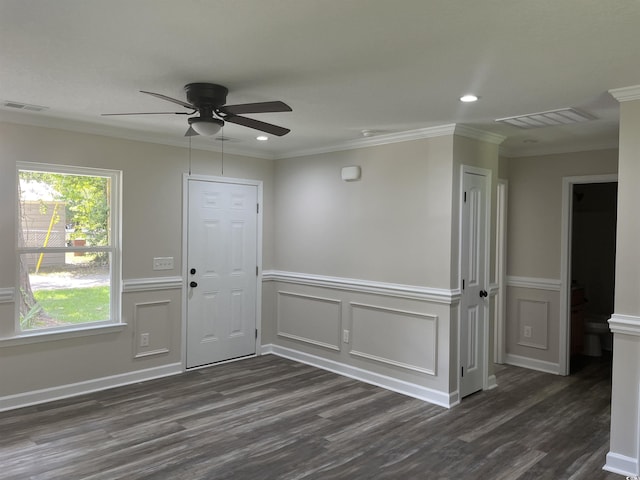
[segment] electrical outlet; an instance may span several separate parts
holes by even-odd
[[[343,331],[343,342],[347,344],[349,343],[350,331],[346,329],[344,330]]]
[[[154,257],[153,262],[153,270],[170,270],[174,268],[174,257]]]
[[[523,333],[524,337],[527,338],[531,338],[532,336],[532,327],[530,326],[524,326]]]
[[[144,333],[140,334],[140,347],[148,347],[149,345],[149,333]]]

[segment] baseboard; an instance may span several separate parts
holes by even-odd
[[[535,359],[512,354],[506,354],[505,359],[505,363],[511,365],[530,369],[552,374],[559,375],[560,373],[560,368],[559,364]]]
[[[117,387],[168,376],[183,373],[181,362],[167,365],[106,377],[70,384],[12,395],[0,397],[0,412],[34,405]]]
[[[373,372],[292,349],[271,344],[261,346],[261,354],[272,354],[295,361],[306,364],[383,388],[447,408],[450,408],[460,402],[456,391],[450,394],[393,378]]]
[[[487,385],[486,390],[490,390],[496,388],[497,388],[498,384],[497,385],[497,380],[495,375],[489,375],[487,379]]]
[[[606,463],[603,470],[618,474],[627,476],[628,479],[635,478],[640,472],[640,462],[638,458],[629,457],[615,453],[609,452],[606,457]]]

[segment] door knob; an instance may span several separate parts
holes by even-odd
[[[196,273],[196,269],[195,268],[192,268],[191,267],[190,272],[192,275]]]
[[[193,281],[190,282],[190,287],[193,287],[194,288],[198,286],[197,282]]]
[[[479,293],[479,296],[482,298],[484,298],[488,296],[488,295],[487,291],[483,290],[482,289]]]

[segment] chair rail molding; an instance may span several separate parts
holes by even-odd
[[[264,270],[262,276],[263,282],[270,281],[327,288],[331,289],[342,290],[419,300],[450,305],[459,303],[461,293],[459,289],[446,289],[426,287],[357,279],[311,274],[273,270]]]
[[[610,329],[614,333],[638,336],[640,336],[640,317],[636,316],[616,314],[614,313],[608,321]]]
[[[510,287],[527,288],[532,289],[554,291],[560,291],[561,287],[561,280],[557,279],[552,279],[532,277],[507,276],[507,286]]]

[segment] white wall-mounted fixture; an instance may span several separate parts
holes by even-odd
[[[355,181],[360,179],[361,175],[361,166],[346,166],[342,168],[341,175],[342,180],[347,181]]]

